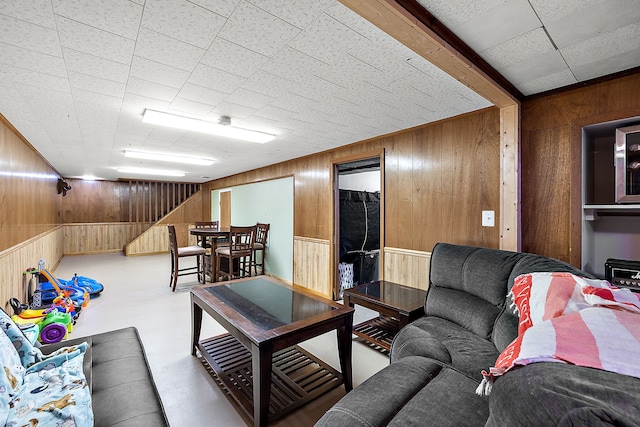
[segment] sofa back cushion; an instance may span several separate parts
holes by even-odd
[[[568,272],[583,277],[594,279],[594,276],[566,263],[555,259],[533,254],[525,254],[515,265],[508,279],[508,288],[507,292],[510,292],[516,278],[523,274],[528,274],[536,272]],[[515,306],[509,297],[505,309],[500,314],[496,320],[493,335],[493,341],[500,353],[517,337],[518,331],[518,316],[515,310]]]
[[[498,351],[503,351],[517,336],[518,317],[507,298],[516,277],[522,274],[545,271],[557,271],[568,272],[588,278],[595,278],[589,274],[561,261],[538,255],[487,248],[439,243],[432,250],[430,273],[430,282],[425,303],[425,311],[427,315],[440,317],[449,320],[486,339],[492,340]]]
[[[495,321],[505,306],[505,300],[508,290],[508,283],[514,267],[525,254],[492,249],[439,243],[434,247],[431,258],[430,282],[425,303],[425,313],[452,321],[485,339],[491,339]]]

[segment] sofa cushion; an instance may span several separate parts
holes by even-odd
[[[497,379],[489,397],[490,416],[487,422],[487,427],[500,426],[552,426],[563,425],[568,426],[597,425],[640,426],[640,379],[633,377],[596,369],[558,363],[542,362],[513,369]]]
[[[447,364],[473,378],[482,380],[481,371],[494,364],[499,353],[491,341],[482,338],[452,322],[436,317],[427,316],[416,320],[400,331],[394,340],[391,351],[391,362],[410,356],[419,356],[431,358]]]
[[[87,340],[91,349],[91,361],[89,367],[85,364],[84,369],[91,371],[93,408],[96,426],[128,426],[145,425],[164,426],[168,425],[156,387],[136,327],[126,328],[67,341],[67,345],[78,340]],[[46,351],[53,349],[56,345],[46,346]]]
[[[439,243],[433,248],[430,271],[430,282],[425,303],[425,315],[440,317],[451,321],[485,339],[491,339],[495,321],[505,306],[505,300],[508,290],[508,281],[514,266],[526,254],[483,248]]]
[[[486,398],[475,395],[473,391],[478,382],[431,359],[417,356],[409,356],[389,365],[368,379],[344,397],[325,413],[315,426],[347,427],[395,425],[399,426],[420,425],[483,425],[488,415]],[[457,409],[464,406],[473,416],[462,415]],[[457,419],[451,412],[458,413]]]

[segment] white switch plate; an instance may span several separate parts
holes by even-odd
[[[482,213],[482,226],[487,227],[494,227],[495,225],[495,212],[491,210],[483,210]]]

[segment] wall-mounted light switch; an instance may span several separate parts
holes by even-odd
[[[495,212],[491,210],[486,210],[482,211],[482,226],[487,227],[494,227],[495,225]]]

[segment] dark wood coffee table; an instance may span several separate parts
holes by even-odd
[[[389,352],[393,338],[398,331],[409,323],[424,315],[424,307],[426,291],[386,281],[377,281],[360,285],[344,290],[343,299],[345,306],[353,307],[357,304],[371,309],[378,312],[380,316],[354,326],[353,333],[383,352]]]
[[[343,384],[347,392],[352,389],[352,336],[353,309],[298,288],[294,288],[267,276],[260,276],[210,285],[198,286],[191,289],[192,324],[191,352],[194,356],[199,352],[219,384],[244,417],[256,426],[265,426],[269,420],[277,419],[324,393]],[[333,330],[337,330],[341,374],[294,344]],[[212,317],[230,333],[200,341],[203,310]]]

